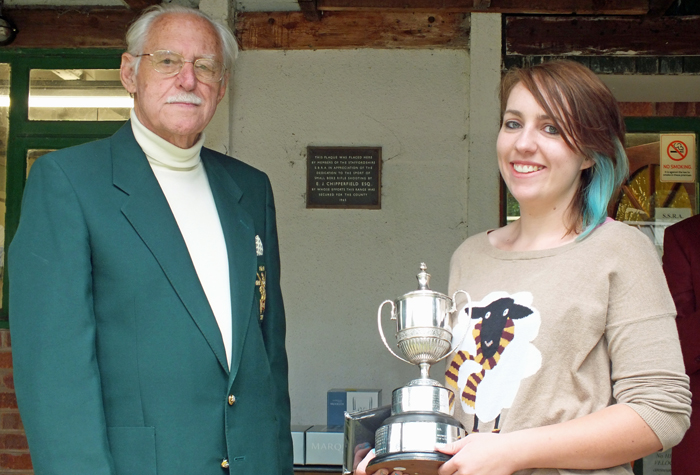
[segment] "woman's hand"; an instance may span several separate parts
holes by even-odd
[[[450,460],[444,463],[438,470],[438,475],[511,475],[518,470],[517,466],[514,462],[514,450],[509,445],[511,438],[507,434],[477,433],[468,436],[455,442],[436,448],[439,452],[453,456]],[[359,464],[353,474],[358,475],[367,475],[366,469],[368,464],[376,456],[372,449]],[[371,475],[405,475],[400,472],[390,472],[386,469],[380,469]]]
[[[354,471],[354,475],[367,475],[366,469],[368,464],[371,460],[375,458],[375,452],[373,448],[367,454]],[[394,472],[390,474],[387,469],[380,469],[375,472],[371,474],[373,475],[404,475],[400,472]],[[355,456],[357,457],[358,452],[356,449]]]
[[[366,475],[366,469],[367,465],[375,456],[375,452],[368,443],[364,444],[360,444],[354,448],[353,473],[356,475]]]
[[[512,462],[513,458],[512,450],[508,448],[508,438],[506,434],[476,433],[454,442],[437,448],[438,451],[453,456],[450,460],[444,463],[438,470],[438,475],[512,475],[517,469]]]

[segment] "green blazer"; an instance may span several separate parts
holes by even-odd
[[[204,148],[201,155],[221,222],[229,257],[233,331],[232,364],[229,372],[221,334],[171,210],[128,122],[113,137],[45,155],[34,164],[25,189],[20,225],[9,250],[10,318],[16,392],[36,475],[153,475],[292,474],[292,451],[285,331],[274,202],[267,175],[241,162]],[[222,469],[224,458],[231,467]]]

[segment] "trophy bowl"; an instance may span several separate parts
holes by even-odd
[[[454,398],[453,392],[428,376],[430,367],[453,352],[452,341],[453,317],[455,312],[454,299],[458,292],[464,293],[470,303],[469,295],[463,291],[456,291],[452,298],[429,289],[430,274],[426,272],[427,266],[422,262],[418,276],[419,288],[394,301],[388,300],[381,304],[378,311],[378,327],[383,343],[394,356],[403,361],[420,367],[420,377],[409,382],[406,386],[395,389],[392,393],[391,416],[387,418],[375,433],[375,458],[368,464],[367,472],[372,473],[382,468],[392,471],[408,472],[414,475],[433,475],[442,464],[451,457],[435,450],[436,445],[451,443],[465,436],[466,432],[462,424],[452,417],[453,409],[449,404]],[[397,322],[397,345],[404,358],[396,354],[387,343],[382,327],[382,309],[387,302],[392,306],[391,319]]]
[[[434,364],[442,359],[451,349],[451,342],[452,334],[448,331],[444,329],[434,328],[429,327],[427,328],[410,328],[397,332],[398,347],[409,362],[418,365],[422,363]]]

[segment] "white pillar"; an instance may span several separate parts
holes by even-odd
[[[469,126],[469,154],[467,162],[467,204],[466,208],[467,236],[498,227],[499,223],[499,174],[496,155],[496,141],[500,123],[500,109],[498,97],[498,91],[501,75],[501,44],[502,30],[501,15],[493,13],[471,13],[470,45]]]
[[[218,106],[216,112],[211,121],[205,130],[206,137],[205,146],[211,149],[224,153],[230,152],[230,112],[231,83],[229,83],[227,94],[221,101]],[[201,0],[199,4],[199,9],[213,18],[230,25],[229,18],[231,17],[229,4],[228,0]]]

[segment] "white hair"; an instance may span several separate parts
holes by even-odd
[[[175,4],[161,4],[154,5],[144,10],[140,17],[130,26],[126,34],[127,52],[136,57],[137,56],[144,53],[143,49],[150,29],[156,19],[169,14],[188,14],[197,16],[204,19],[209,22],[216,32],[219,38],[222,50],[221,53],[225,70],[230,71],[238,54],[238,45],[229,27],[222,22],[214,19],[200,10]],[[141,57],[136,59],[134,66],[134,72],[137,73]]]

